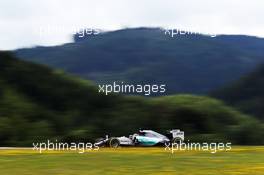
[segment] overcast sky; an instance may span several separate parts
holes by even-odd
[[[77,28],[98,28],[108,30],[113,30],[128,27],[151,26],[155,27],[178,28],[206,33],[229,34],[244,34],[264,37],[264,0],[166,0],[0,0],[0,50],[4,50],[41,45],[56,45],[71,41],[70,31],[72,32]]]

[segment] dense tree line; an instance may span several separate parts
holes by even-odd
[[[185,131],[187,139],[195,141],[231,141],[235,144],[264,144],[263,134],[264,132],[263,124],[258,120],[250,116],[245,115],[234,109],[215,99],[201,96],[183,95],[149,98],[111,94],[107,96],[98,93],[98,89],[91,82],[68,75],[59,70],[54,70],[48,67],[18,60],[9,53],[5,52],[0,52],[0,146],[31,146],[32,142],[48,139],[52,139],[68,141],[91,141],[95,138],[107,134],[117,136],[130,134],[141,128],[148,128],[163,132],[169,129],[180,129]]]

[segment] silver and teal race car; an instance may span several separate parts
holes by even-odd
[[[123,137],[112,137],[108,138],[107,134],[105,138],[100,138],[96,139],[95,144],[95,145],[100,146],[106,146],[114,148],[121,146],[152,146],[163,145],[167,143],[173,143],[177,142],[184,141],[184,132],[179,130],[180,129],[172,129],[174,130],[169,130],[166,135],[166,136],[152,130],[139,130],[139,132],[129,136],[130,137],[121,136]]]

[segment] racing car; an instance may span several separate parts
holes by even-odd
[[[174,143],[182,141],[183,143],[184,139],[184,132],[179,130],[179,129],[168,130],[166,136],[152,130],[141,130],[140,128],[139,132],[129,136],[129,137],[122,136],[120,137],[111,137],[109,138],[107,134],[105,138],[99,138],[95,140],[95,145],[99,146],[100,147],[106,146],[114,148],[116,148],[120,146],[152,146],[163,145],[167,143]]]

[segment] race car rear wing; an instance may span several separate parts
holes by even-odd
[[[168,132],[168,137],[171,139],[176,138],[180,138],[178,139],[184,140],[184,131],[180,131],[179,129],[173,129],[169,131]]]

